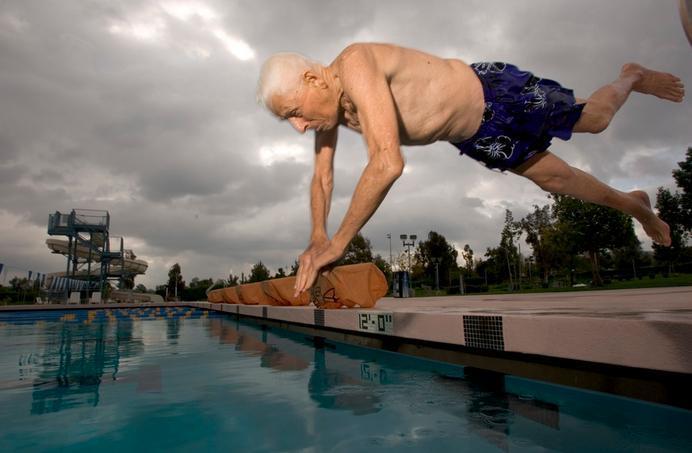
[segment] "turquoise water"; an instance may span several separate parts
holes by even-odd
[[[689,451],[692,441],[692,412],[664,406],[407,357],[401,355],[318,340],[276,329],[264,329],[223,315],[190,308],[141,310],[55,311],[0,313],[0,451],[77,451],[81,452],[180,451],[198,450],[252,452],[468,451],[473,452],[520,451]]]

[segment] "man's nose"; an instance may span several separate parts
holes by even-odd
[[[300,118],[293,117],[288,119],[289,123],[299,132],[304,134],[307,129],[308,123],[304,119]]]

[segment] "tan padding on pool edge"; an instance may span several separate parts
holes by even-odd
[[[240,304],[240,300],[238,297],[236,290],[237,287],[226,287],[228,288],[219,289],[211,291],[208,295],[208,299],[211,303],[212,294],[216,293],[220,293],[222,298],[223,302],[233,304]]]
[[[373,307],[380,298],[387,294],[388,286],[385,275],[372,263],[361,263],[352,265],[339,266],[321,274],[311,290],[301,294],[297,299],[293,297],[295,277],[288,277],[215,290],[211,291],[208,296],[209,302],[215,302],[220,299],[227,303],[255,305],[298,306],[305,306],[313,302],[320,308],[360,307],[365,308]]]
[[[286,277],[277,279],[269,280],[262,282],[265,293],[271,298],[276,301],[276,305],[303,306],[310,304],[310,294],[307,292],[300,294],[298,298],[293,297],[295,290],[295,277]]]
[[[222,293],[220,290],[216,290],[218,291],[211,291],[208,295],[208,301],[214,303],[223,303],[224,301]]]
[[[236,288],[239,293],[240,300],[243,304],[250,305],[272,305],[269,297],[265,295],[260,282],[253,283],[249,283],[241,285]]]

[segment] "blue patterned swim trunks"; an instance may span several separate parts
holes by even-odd
[[[480,128],[474,136],[461,142],[453,144],[464,154],[482,163],[488,168],[501,170],[514,169],[538,153],[548,150],[553,137],[568,140],[571,136],[573,127],[580,117],[584,104],[577,104],[572,90],[564,88],[558,83],[552,80],[538,78],[529,72],[520,70],[514,65],[498,62],[491,63],[475,63],[470,65],[482,82],[485,99],[485,108]]]

